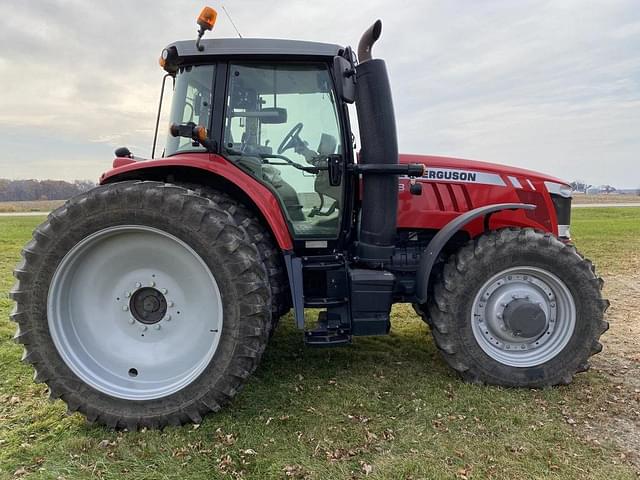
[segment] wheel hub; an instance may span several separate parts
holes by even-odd
[[[135,319],[142,323],[149,325],[160,322],[164,317],[167,311],[167,301],[164,295],[156,289],[151,287],[139,288],[131,297],[130,304],[130,310]]]
[[[515,336],[522,337],[523,340],[536,338],[544,332],[547,326],[547,318],[544,310],[539,306],[525,299],[516,299],[511,302],[505,307],[503,315],[505,326],[512,331]]]

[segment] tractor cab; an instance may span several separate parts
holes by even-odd
[[[163,51],[163,66],[174,79],[170,119],[174,136],[169,136],[163,154],[165,158],[186,153],[213,153],[222,157],[269,188],[278,199],[293,238],[304,244],[334,246],[342,229],[346,203],[343,166],[353,163],[351,134],[345,106],[336,86],[334,58],[346,50],[336,45],[309,42],[278,40],[230,39],[207,39],[199,43],[200,51],[193,42],[175,42]],[[200,127],[206,132],[205,143],[193,138],[193,129]]]

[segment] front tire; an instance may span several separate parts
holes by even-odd
[[[271,296],[266,268],[245,230],[239,227],[230,215],[212,201],[183,188],[156,182],[125,182],[101,186],[68,201],[34,231],[33,240],[23,249],[23,260],[14,272],[18,280],[11,294],[17,304],[11,318],[19,324],[15,339],[25,347],[23,359],[35,367],[35,381],[48,383],[51,398],[61,398],[71,411],[80,411],[89,421],[117,428],[160,427],[200,421],[207,412],[216,411],[233,398],[256,367],[267,343],[270,322]]]
[[[432,333],[445,361],[467,381],[517,387],[541,387],[570,383],[574,374],[588,369],[588,358],[603,349],[598,337],[609,327],[602,317],[609,303],[601,297],[602,280],[595,276],[593,265],[579,254],[573,246],[562,243],[554,236],[529,229],[505,229],[485,234],[472,241],[450,257],[445,266],[442,279],[435,285],[433,298],[429,300],[429,313],[433,324]]]

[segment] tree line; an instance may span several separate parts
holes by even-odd
[[[95,183],[88,180],[77,180],[70,182],[59,180],[13,180],[0,178],[0,201],[23,201],[46,200],[64,200],[95,187]]]

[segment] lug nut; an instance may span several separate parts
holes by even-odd
[[[140,288],[141,287],[141,283],[140,282],[136,282],[136,285],[135,283],[136,288]]]
[[[503,302],[501,302],[500,305],[502,307],[506,307],[507,305],[507,303]]]
[[[146,325],[142,325],[140,328],[140,330],[144,332],[145,331],[146,331],[148,327]]]
[[[162,288],[161,291],[161,293],[166,295],[168,292],[169,291],[165,288]]]
[[[154,327],[155,330],[159,330],[161,329],[161,325],[159,324],[155,324]]]
[[[151,281],[150,284],[151,287],[155,287],[156,284],[155,281]]]
[[[167,315],[165,319],[167,321],[171,321],[172,318],[171,315]]]
[[[133,325],[135,322],[136,321],[132,318],[129,318],[128,322]]]
[[[173,301],[168,301],[167,305],[169,306],[167,307],[173,307],[174,305]]]
[[[501,318],[503,317],[502,313],[497,313],[497,318]]]
[[[129,309],[130,308],[126,305],[125,304],[122,308],[123,311],[128,311]]]
[[[127,291],[125,295],[126,295],[127,298],[131,297],[132,293],[131,295],[131,292]]]

